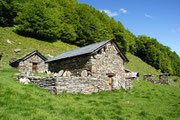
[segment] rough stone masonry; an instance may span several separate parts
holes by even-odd
[[[32,82],[40,87],[47,89],[53,93],[58,94],[63,92],[72,93],[77,93],[90,94],[94,92],[96,93],[98,92],[110,90],[123,88],[124,89],[128,89],[133,87],[132,80],[130,79],[125,79],[124,74],[125,72],[124,63],[127,59],[120,51],[120,50],[117,45],[113,40],[109,40],[98,43],[97,43],[87,46],[70,51],[64,53],[51,59],[46,61],[47,64],[48,62],[48,70],[56,74],[57,75],[52,78],[35,78],[30,76],[26,78]],[[111,78],[107,74],[109,73],[113,73],[114,75],[111,80]],[[64,59],[59,59],[59,58],[63,58]],[[69,55],[73,55],[73,57],[71,56]],[[82,54],[79,53],[84,53]]]
[[[132,83],[130,80],[126,79],[125,79],[123,74],[125,73],[124,62],[125,62],[121,55],[118,54],[120,53],[117,49],[117,47],[113,41],[109,41],[103,45],[94,52],[91,54],[86,54],[65,59],[60,60],[56,60],[48,63],[48,67],[51,72],[55,72],[57,73],[62,70],[67,71],[68,71],[71,73],[71,77],[81,77],[82,75],[85,77],[86,77],[99,80],[104,80],[108,81],[108,76],[105,74],[109,73],[113,73],[117,74],[113,77],[113,89],[118,89],[123,88],[125,89],[130,88],[125,84],[131,84],[130,86],[132,86]]]
[[[49,91],[50,93],[55,94],[59,94],[63,92],[72,93],[81,93],[85,94],[98,93],[102,91],[108,91],[109,89],[109,82],[108,80],[100,79],[89,77],[65,77],[61,76],[51,77],[46,77],[32,76],[28,76],[24,74],[20,73],[22,74],[15,74],[15,79],[16,77],[19,81],[21,78],[25,78],[27,79],[34,84],[40,87]],[[132,80],[129,79],[124,85],[128,90],[128,88],[132,88]],[[112,86],[114,86],[113,84]]]

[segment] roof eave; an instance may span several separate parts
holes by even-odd
[[[58,61],[67,59],[77,57],[90,54],[93,52],[88,52],[90,53],[87,53],[75,56],[68,57],[60,59],[53,60],[49,61],[48,60],[44,62],[47,63]]]

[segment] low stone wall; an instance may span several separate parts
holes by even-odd
[[[149,81],[150,82],[155,83],[155,80],[153,75],[144,75],[143,78],[145,81]]]
[[[55,89],[56,83],[56,79],[52,77],[46,77],[32,76],[28,76],[25,74],[15,74],[14,77],[19,80],[24,79],[24,78],[28,80],[34,84],[49,91],[50,93],[55,94],[56,94],[56,87]]]
[[[81,93],[85,94],[98,93],[102,91],[108,91],[109,89],[109,83],[108,79],[101,79],[89,77],[44,77],[32,76],[28,76],[24,74],[15,74],[14,77],[18,79],[18,80],[25,79],[42,88],[47,89],[50,93],[55,94],[59,94],[63,92],[72,93]],[[133,87],[132,80],[130,79],[126,79],[123,85],[122,84],[118,84],[117,80],[114,80],[112,83],[112,89],[119,89],[124,88],[128,89]],[[122,83],[121,80],[120,83]]]
[[[99,79],[88,77],[74,77],[70,78],[64,77],[60,77],[58,78],[57,78],[56,82],[56,86],[57,94],[64,92],[71,93],[77,93],[90,94],[94,92],[97,93],[103,91],[105,91],[109,89],[109,82],[106,80]]]
[[[143,76],[144,80],[154,83],[165,84],[169,84],[168,75],[170,74],[164,73],[160,75],[156,75],[160,78],[158,79],[156,78],[155,80],[155,75],[145,75]]]
[[[162,73],[164,74],[159,75],[159,79],[160,83],[165,84],[169,84],[168,75],[170,74],[166,73]]]

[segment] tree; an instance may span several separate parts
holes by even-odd
[[[21,1],[17,0],[0,0],[0,26],[6,27],[9,26],[13,26],[14,24],[14,22],[13,21],[16,16],[17,16],[17,12],[21,10],[22,6],[22,2],[23,4],[24,0]]]
[[[50,1],[51,0],[41,0],[43,1],[37,0],[33,0],[35,1],[27,2],[23,7],[23,8],[22,12],[18,12],[18,16],[15,20],[16,24],[18,24],[17,30],[16,31],[21,34],[28,36],[35,37],[41,39],[58,39],[61,35],[62,24],[61,23],[61,18],[63,18],[63,11],[61,11],[55,3]]]

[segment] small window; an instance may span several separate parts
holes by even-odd
[[[102,52],[101,48],[100,50],[97,51],[97,54],[101,54]]]

